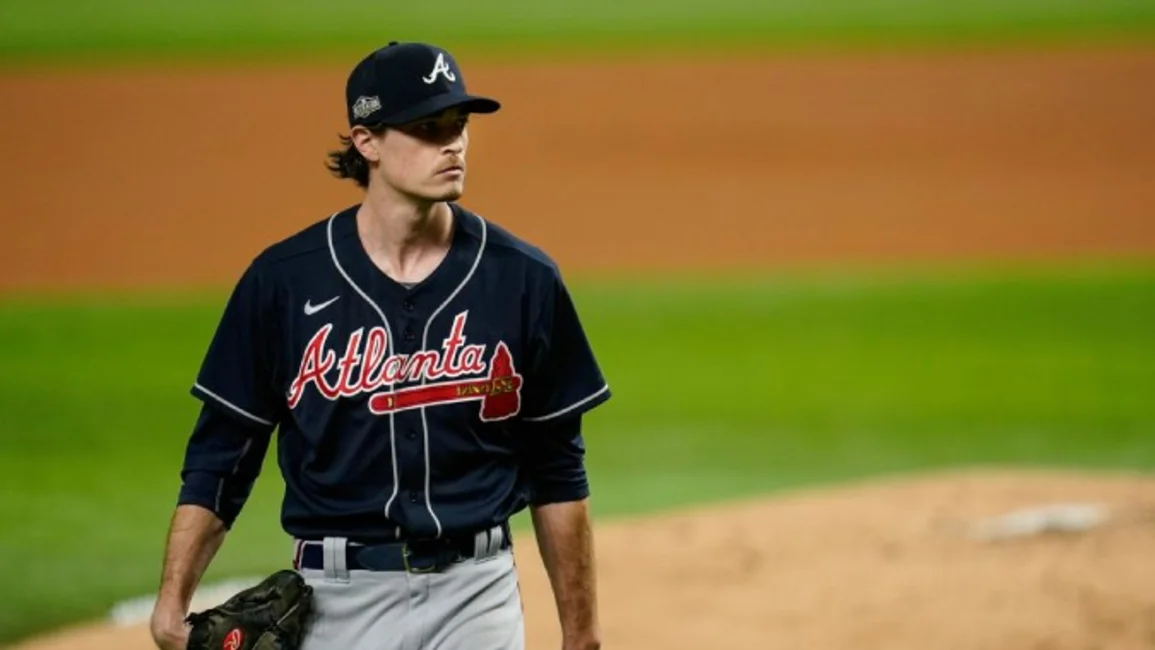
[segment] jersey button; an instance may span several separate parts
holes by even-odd
[[[406,299],[403,303],[403,309],[408,312],[412,312],[414,309],[414,304],[412,300]]]
[[[415,338],[415,334],[412,330],[406,329],[403,334],[404,341],[412,342]]]
[[[406,432],[406,437],[410,440],[414,440],[417,438],[417,434],[415,430],[416,429],[409,429],[407,433]]]
[[[410,491],[409,496],[411,502],[416,504],[419,500],[419,493],[415,491]]]

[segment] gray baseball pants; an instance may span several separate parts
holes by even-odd
[[[339,558],[344,558],[346,539],[329,537],[325,542],[325,569],[301,569],[300,573],[313,588],[317,613],[300,650],[524,650],[524,621],[516,568],[511,549],[501,550],[456,563],[439,572],[423,573],[388,571],[348,570]]]

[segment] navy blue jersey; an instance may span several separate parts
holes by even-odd
[[[588,493],[582,461],[581,415],[609,398],[610,393],[556,264],[541,251],[456,204],[451,204],[455,227],[448,255],[430,276],[413,286],[403,286],[382,273],[370,259],[357,234],[354,205],[266,249],[244,271],[229,300],[191,392],[205,404],[186,451],[181,501],[213,508],[230,526],[248,495],[274,430],[277,434],[278,463],[286,485],[281,522],[288,534],[309,540],[331,535],[366,541],[432,537],[473,531],[502,522],[527,504],[581,498]]]

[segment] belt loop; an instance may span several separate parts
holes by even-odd
[[[480,531],[476,533],[474,542],[475,546],[474,553],[475,563],[480,563],[496,558],[501,548],[504,538],[504,530],[500,525],[489,529]]]
[[[323,540],[323,559],[322,563],[325,581],[331,581],[335,579],[336,575],[333,559],[333,550],[335,543],[335,538],[325,537]]]
[[[490,539],[489,554],[495,558],[501,550],[504,540],[504,529],[500,526],[493,528],[490,532]]]
[[[334,551],[335,568],[336,578],[338,582],[346,583],[349,582],[350,576],[347,564],[347,552],[348,538],[337,538]]]
[[[473,556],[476,562],[484,561],[488,547],[488,539],[489,535],[487,530],[478,531],[474,536],[474,551]]]
[[[326,581],[346,583],[350,580],[346,560],[347,539],[343,537],[327,537],[323,539],[324,574]]]

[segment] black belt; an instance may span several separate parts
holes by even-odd
[[[449,565],[477,556],[477,537],[473,534],[433,539],[400,541],[380,544],[360,545],[349,542],[345,546],[345,570],[396,571],[423,573],[437,571]],[[298,569],[324,570],[324,542],[303,542],[298,563]],[[501,541],[495,550],[507,550],[512,544],[508,526],[501,526]],[[484,552],[489,551],[490,544],[485,544]]]

